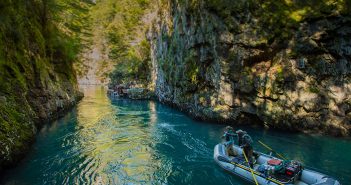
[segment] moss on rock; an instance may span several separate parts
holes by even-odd
[[[12,165],[19,161],[28,150],[37,130],[43,122],[53,119],[76,103],[83,96],[78,91],[75,72],[72,67],[74,59],[70,56],[71,48],[67,44],[70,37],[66,35],[57,27],[53,21],[48,19],[45,15],[53,16],[48,6],[47,13],[37,7],[46,6],[40,1],[31,1],[24,3],[17,1],[4,0],[0,2],[0,98],[0,171],[4,168]],[[63,101],[62,105],[57,105],[55,101]]]

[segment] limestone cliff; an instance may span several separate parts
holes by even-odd
[[[153,62],[155,82],[155,90],[159,100],[175,106],[199,119],[221,121],[235,124],[240,123],[249,123],[252,119],[267,127],[298,131],[319,132],[335,135],[350,135],[351,127],[351,28],[350,1],[333,1],[329,0],[317,1],[281,1],[269,0],[264,1],[242,0],[235,1],[225,0],[174,0],[161,2],[157,18],[148,34],[148,38],[151,43],[151,57]]]
[[[1,19],[0,24],[0,171],[8,166],[13,164],[20,159],[28,150],[38,129],[42,123],[55,118],[75,104],[82,96],[77,87],[76,78],[72,65],[73,59],[70,55],[72,50],[67,47],[68,43],[67,36],[63,34],[50,22],[47,8],[45,2],[33,1],[26,1],[26,3],[19,1],[9,1],[5,0],[0,3],[0,15]]]

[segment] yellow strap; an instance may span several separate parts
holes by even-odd
[[[285,160],[287,159],[280,154],[276,152],[271,148],[259,140],[258,141],[258,142],[269,150],[274,152],[281,158]]]
[[[268,146],[259,140],[258,141],[258,142],[268,149],[272,151],[274,150],[272,149]]]
[[[249,168],[254,180],[256,185],[259,185],[257,181],[253,171],[251,167],[250,166],[249,162],[243,149],[243,152],[245,159],[248,164]]]

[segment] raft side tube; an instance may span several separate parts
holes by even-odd
[[[338,181],[333,178],[321,173],[307,169],[304,169],[301,174],[301,175],[300,179],[308,184],[315,185],[341,185]]]

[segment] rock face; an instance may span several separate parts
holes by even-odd
[[[136,100],[149,100],[154,98],[154,95],[152,91],[151,93],[148,89],[142,88],[131,88],[127,90],[127,94],[128,98]]]
[[[260,4],[256,1],[245,1],[207,0],[179,1],[165,1],[161,6],[157,18],[147,37],[151,43],[151,49],[155,80],[155,93],[160,101],[171,104],[190,114],[196,118],[231,123],[248,123],[253,119],[265,126],[296,131],[313,132],[319,132],[339,136],[350,135],[351,123],[351,19],[349,2],[331,3],[320,1],[316,3],[295,1],[265,1]]]
[[[0,23],[0,27],[1,31],[0,36],[0,171],[17,162],[28,150],[38,129],[43,123],[56,118],[77,103],[83,96],[78,90],[75,74],[72,66],[72,62],[65,52],[64,44],[60,43],[59,38],[52,36],[59,30],[55,30],[51,27],[47,28],[38,22],[40,11],[33,11],[33,7],[37,8],[36,2],[21,3],[9,1],[5,1],[0,3],[2,21]],[[60,39],[62,43],[64,39]]]

